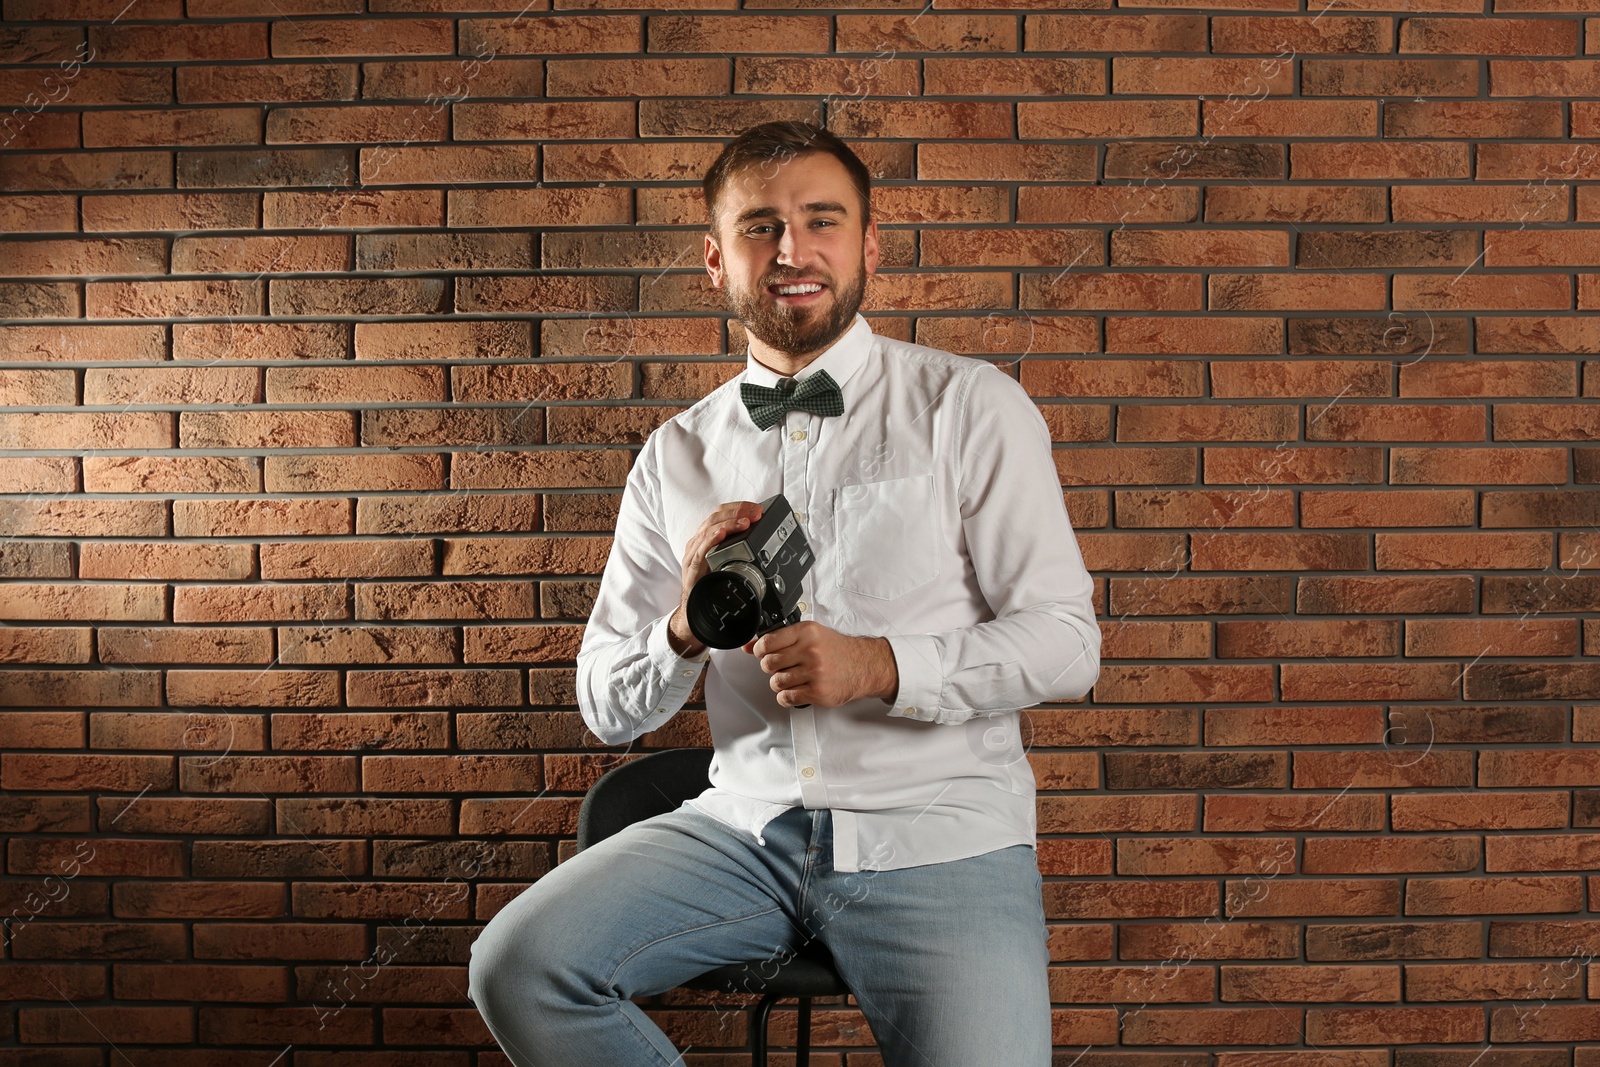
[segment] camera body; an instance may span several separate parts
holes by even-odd
[[[738,648],[760,634],[800,621],[800,611],[795,607],[802,595],[803,581],[812,568],[815,555],[786,498],[780,492],[761,502],[762,517],[742,533],[730,534],[705,554],[710,571],[691,588],[686,607],[687,622],[696,639],[709,647],[723,649]]]

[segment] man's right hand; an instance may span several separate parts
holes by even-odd
[[[683,561],[683,580],[680,604],[669,621],[668,636],[669,644],[680,656],[689,657],[698,655],[708,647],[693,636],[687,621],[686,606],[691,589],[710,569],[705,558],[708,552],[730,534],[742,532],[761,517],[763,510],[759,503],[748,501],[723,503],[707,517],[688,542]]]

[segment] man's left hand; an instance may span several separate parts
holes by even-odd
[[[871,695],[890,702],[898,693],[898,674],[889,641],[881,637],[861,637],[845,634],[808,619],[768,632],[743,645],[744,651],[758,656],[761,669],[770,675],[769,683],[782,707],[804,704],[826,707],[838,706]]]

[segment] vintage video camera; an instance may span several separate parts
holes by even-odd
[[[814,563],[814,554],[786,498],[780,492],[762,502],[762,517],[745,531],[729,535],[707,552],[706,561],[711,570],[692,586],[686,606],[687,621],[696,639],[708,646],[721,649],[738,648],[760,634],[800,621],[801,613],[795,606],[802,596],[802,582]]]

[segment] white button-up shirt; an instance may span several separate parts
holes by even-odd
[[[826,370],[842,387],[844,414],[824,417],[793,409],[767,431],[756,428],[740,398],[740,382],[774,386],[781,376],[749,356],[745,371],[652,432],[627,477],[611,551],[577,659],[577,695],[586,724],[606,744],[622,744],[664,723],[680,710],[706,663],[705,705],[714,746],[709,789],[690,804],[760,840],[767,821],[794,806],[833,809],[835,870],[894,869],[968,857],[1035,839],[1035,783],[1021,737],[1017,711],[1045,701],[1079,700],[1098,678],[1101,637],[1092,606],[1092,585],[1070,524],[1045,422],[1032,400],[1014,379],[988,362],[877,335],[859,313],[850,329],[794,377]],[[763,500],[782,491],[816,554],[798,606],[803,617],[847,634],[887,638],[900,682],[893,702],[870,696],[835,707],[783,708],[756,656],[737,648],[680,657],[667,641],[668,623],[682,596],[682,560],[690,535],[723,502]]]

